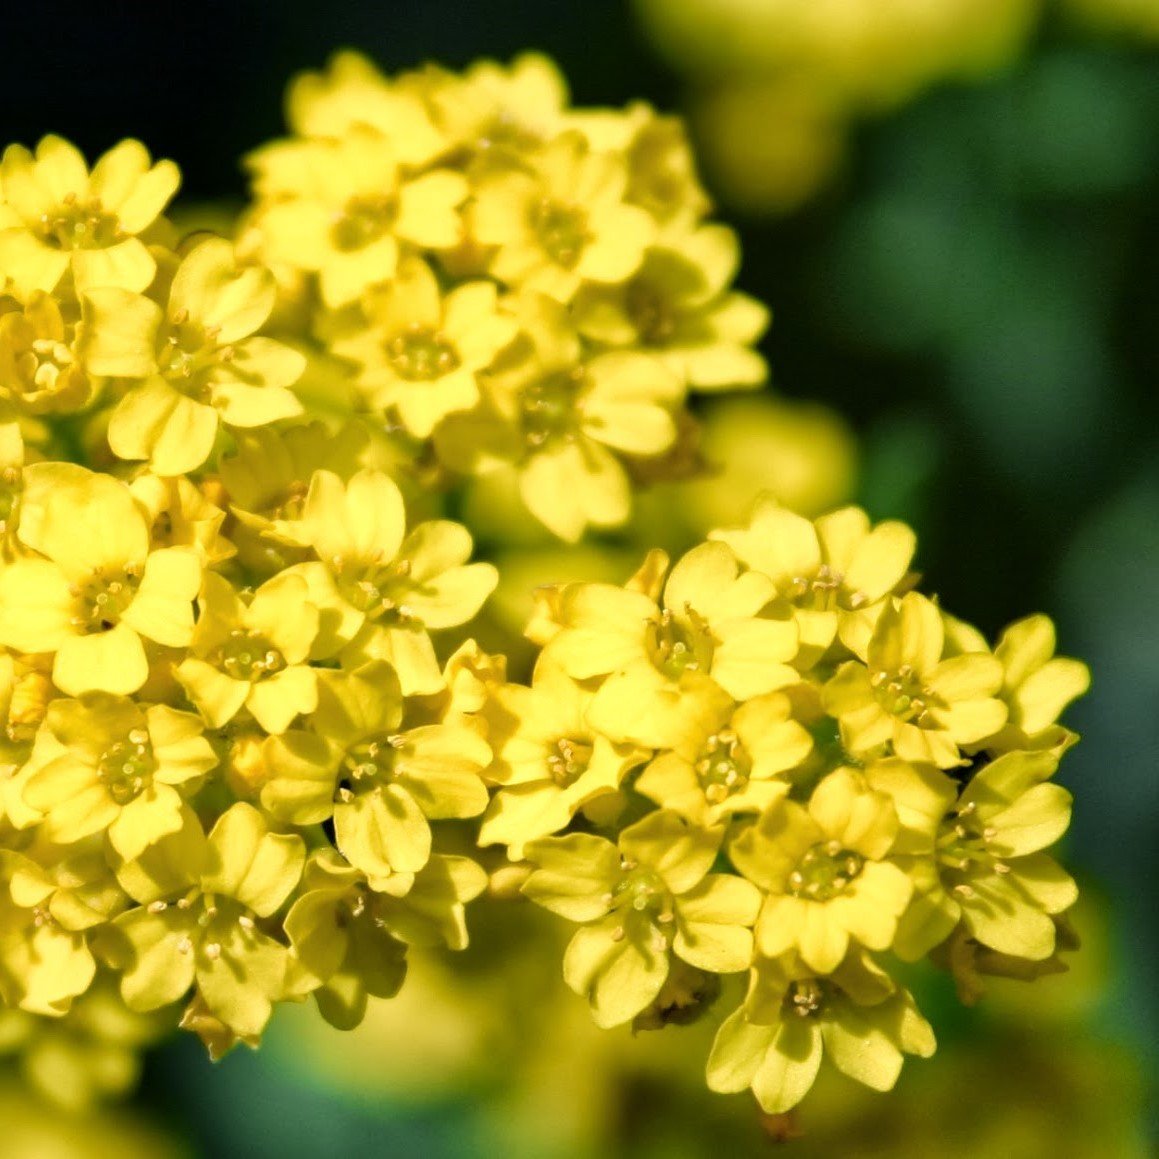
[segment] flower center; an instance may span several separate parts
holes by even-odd
[[[385,566],[372,566],[354,574],[342,575],[339,567],[338,585],[343,598],[370,620],[387,624],[400,625],[419,622],[405,602],[406,592],[410,589],[409,577],[411,565],[409,560],[404,559]]]
[[[285,668],[287,663],[281,653],[262,635],[258,633],[235,629],[221,649],[219,666],[230,678],[241,681],[256,682]]]
[[[403,333],[391,338],[386,348],[389,360],[399,376],[408,381],[430,381],[446,375],[460,366],[460,359],[454,346],[439,332],[414,324]]]
[[[44,241],[53,248],[69,251],[80,249],[106,248],[122,240],[124,233],[116,215],[105,211],[98,197],[80,201],[74,193],[69,193],[52,214],[44,213],[40,220],[40,233]]]
[[[851,882],[859,876],[864,867],[864,859],[860,854],[843,848],[837,840],[815,845],[806,852],[789,878],[790,892],[795,896],[818,901],[827,901],[844,892]]]
[[[707,671],[711,665],[712,644],[705,621],[690,607],[686,607],[686,619],[677,619],[669,609],[664,609],[657,620],[650,621],[647,631],[646,645],[651,659],[656,668],[671,679],[677,679],[687,671]]]
[[[134,564],[128,563],[121,569],[110,573],[98,572],[79,589],[77,596],[78,614],[73,621],[74,625],[90,633],[111,630],[119,621],[135,597],[140,580],[140,569]]]
[[[1009,865],[989,849],[989,845],[998,835],[997,829],[982,822],[976,815],[976,804],[971,802],[955,810],[942,825],[936,844],[936,853],[939,863],[953,872],[950,876],[969,875],[973,872],[1005,874],[1010,871]],[[972,891],[969,886],[961,882],[952,888],[955,893],[969,897]]]
[[[872,673],[870,680],[879,704],[889,714],[904,722],[911,722],[922,727],[931,722],[929,715],[930,697],[919,677],[910,665],[903,665],[894,673],[879,669]]]
[[[821,611],[832,611],[845,604],[852,610],[866,603],[866,597],[861,593],[854,593],[842,601],[844,574],[823,563],[812,576],[800,575],[794,576],[784,585],[780,594],[796,607]]]
[[[586,215],[583,210],[578,207],[544,199],[535,206],[532,213],[532,225],[542,249],[555,264],[570,269],[577,263],[589,238]]]
[[[785,996],[783,1007],[783,1012],[802,1018],[818,1017],[824,1005],[825,995],[821,983],[816,979],[795,980],[790,986]]]
[[[151,782],[156,765],[149,739],[149,733],[144,729],[133,729],[125,740],[116,743],[102,754],[98,766],[98,776],[109,795],[119,805],[126,805],[147,788]]]
[[[694,767],[707,801],[711,804],[717,804],[747,786],[751,769],[751,759],[732,729],[724,729],[709,737]]]
[[[555,439],[566,439],[572,435],[576,425],[576,402],[583,383],[583,373],[578,368],[550,376],[528,386],[520,396],[521,422],[525,442],[532,448],[538,448]]]
[[[666,296],[652,284],[641,278],[635,278],[627,287],[625,298],[626,310],[643,343],[648,345],[662,346],[673,338],[676,328],[676,316]]]
[[[24,373],[18,387],[29,393],[40,391],[50,392],[56,389],[59,377],[76,363],[70,347],[66,343],[53,339],[36,339],[31,342],[27,358],[22,360]]]
[[[331,231],[331,236],[336,249],[345,252],[356,251],[365,247],[389,231],[397,215],[398,201],[392,194],[354,196],[349,199],[342,214],[335,221]]]
[[[343,758],[341,767],[344,781],[355,786],[389,778],[394,774],[395,755],[403,742],[401,737],[381,737],[356,743],[348,748]]]
[[[657,918],[672,911],[669,891],[659,876],[652,870],[645,868],[631,868],[615,887],[612,894],[612,908],[629,910]]]
[[[561,788],[568,788],[588,769],[592,754],[592,745],[586,742],[567,738],[561,738],[550,748],[547,760],[548,770],[553,781]]]

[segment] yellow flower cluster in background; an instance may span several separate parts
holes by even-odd
[[[641,106],[622,112],[569,110],[557,71],[540,57],[387,78],[350,54],[290,90],[291,136],[251,156],[256,192],[235,239],[180,232],[165,215],[178,172],[129,140],[89,165],[60,137],[4,151],[0,172],[0,1025],[33,1080],[85,1102],[132,1084],[136,1050],[173,1023],[199,1035],[213,1056],[260,1039],[277,1004],[311,999],[330,1024],[349,1029],[404,984],[409,947],[466,947],[466,905],[482,894],[530,900],[577,925],[563,973],[602,1027],[690,1022],[715,1005],[722,975],[750,975],[748,998],[722,1022],[707,1067],[713,1090],[752,1090],[770,1114],[797,1104],[823,1059],[873,1088],[892,1086],[905,1054],[932,1054],[934,1035],[889,964],[932,956],[972,1000],[982,974],[1057,970],[1075,885],[1047,852],[1069,824],[1070,796],[1050,779],[1074,737],[1057,718],[1089,680],[1082,663],[1054,656],[1054,627],[1040,615],[1013,625],[994,646],[916,590],[913,532],[846,506],[809,519],[770,497],[741,512],[738,481],[699,494],[682,529],[716,528],[674,564],[655,549],[627,583],[563,581],[538,590],[526,634],[538,656],[529,683],[509,682],[504,654],[520,647],[509,614],[494,655],[466,633],[500,579],[464,524],[443,518],[435,491],[477,471],[503,477],[535,519],[564,541],[629,520],[635,488],[680,474],[692,455],[687,393],[760,384],[765,308],[729,288],[738,258],[735,236],[706,215],[680,125]],[[738,410],[731,421],[801,446],[768,484],[813,513],[842,497],[851,469],[847,434],[825,417]],[[750,447],[724,422],[720,447]]]
[[[298,78],[287,101],[292,137],[263,146],[248,158],[255,198],[243,221],[239,245],[273,269],[291,301],[299,339],[309,341],[317,357],[340,360],[352,381],[355,409],[386,419],[402,443],[433,472],[463,477],[499,472],[514,476],[523,505],[559,538],[575,542],[587,528],[621,527],[630,516],[633,476],[673,474],[691,423],[685,404],[690,392],[759,386],[767,376],[763,359],[751,348],[769,322],[766,308],[730,287],[740,256],[733,231],[705,220],[707,205],[679,122],[640,104],[623,111],[570,109],[563,80],[548,60],[529,54],[505,70],[484,62],[457,76],[434,67],[388,80],[359,55],[340,54],[326,73]]]

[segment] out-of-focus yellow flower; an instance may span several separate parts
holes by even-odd
[[[51,292],[69,270],[78,293],[93,287],[120,287],[139,293],[153,280],[157,262],[139,235],[149,229],[175,193],[181,176],[171,160],[152,163],[147,149],[137,141],[125,140],[100,158],[90,173],[83,157],[69,142],[51,134],[40,141],[34,154],[21,145],[9,145],[0,161],[0,288],[8,283],[21,298],[38,291]]]

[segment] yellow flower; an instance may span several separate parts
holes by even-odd
[[[694,967],[717,974],[747,970],[752,958],[752,926],[761,900],[754,886],[732,875],[709,873],[724,831],[698,829],[674,813],[660,809],[622,831],[617,844],[586,834],[545,838],[527,845],[526,856],[537,867],[521,888],[524,894],[541,906],[581,925],[569,944],[564,959],[564,979],[573,990],[588,999],[597,1025],[607,1028],[630,1020],[654,1002],[670,970],[670,951]]]
[[[826,711],[839,719],[842,739],[848,751],[859,755],[889,744],[899,758],[950,768],[964,761],[959,746],[976,744],[997,733],[1006,721],[1007,708],[996,696],[1002,686],[1003,665],[989,653],[964,653],[943,659],[945,631],[938,606],[915,592],[890,601],[881,612],[862,661],[847,661],[823,689]]]
[[[566,303],[585,282],[616,283],[627,279],[639,268],[645,249],[657,231],[653,220],[646,211],[625,202],[629,173],[622,157],[593,151],[582,133],[569,130],[524,159],[524,170],[488,174],[478,184],[469,215],[473,239],[483,247],[496,247],[488,269],[503,284],[544,293]]]
[[[405,696],[439,692],[444,682],[428,631],[455,627],[472,619],[498,580],[492,564],[467,562],[472,550],[471,536],[461,525],[440,519],[421,523],[407,535],[403,500],[396,484],[381,471],[357,471],[346,484],[333,471],[317,470],[312,477],[302,513],[303,538],[310,543],[320,560],[297,565],[290,572],[305,578],[315,602],[323,611],[324,643],[319,646],[320,654],[341,649],[344,663],[352,664],[371,659],[386,659],[398,673]]]
[[[749,296],[727,290],[740,260],[736,235],[725,226],[711,224],[686,232],[663,235],[646,253],[640,269],[625,283],[610,287],[591,285],[580,289],[572,303],[577,328],[584,337],[604,346],[638,348],[659,358],[688,386],[701,391],[760,385],[768,376],[764,359],[749,347],[760,338],[768,324],[768,310]]]
[[[367,995],[390,998],[401,986],[406,968],[405,947],[443,945],[460,950],[467,945],[465,905],[485,889],[487,875],[468,858],[436,854],[406,889],[396,889],[393,879],[385,892],[333,851],[324,850],[315,855],[307,867],[302,895],[288,914],[284,925],[303,975],[301,987],[313,993],[324,1018],[339,1028],[348,1029],[360,1023],[365,1012]]]
[[[445,150],[449,143],[433,122],[420,93],[386,79],[367,58],[351,50],[333,54],[326,73],[302,73],[291,82],[287,95],[287,117],[291,130],[300,136],[319,138],[341,138],[356,131],[370,129],[386,138],[400,165],[420,169]]]
[[[656,747],[675,747],[694,726],[699,711],[766,693],[796,682],[800,677],[789,664],[797,650],[797,630],[791,620],[760,618],[773,593],[771,582],[756,572],[743,572],[726,545],[709,542],[689,551],[671,570],[660,602],[640,592],[604,584],[570,584],[562,593],[560,617],[565,629],[551,642],[552,656],[577,680],[607,675],[589,711],[589,721],[608,737]]]
[[[729,1093],[751,1088],[763,1111],[772,1116],[794,1108],[811,1089],[824,1057],[846,1075],[878,1091],[891,1090],[900,1074],[905,1053],[931,1057],[936,1046],[932,1029],[917,1010],[911,997],[864,953],[852,953],[834,971],[818,974],[799,958],[757,959],[746,1002],[723,1022],[717,1034],[707,1066],[709,1089]]]
[[[51,134],[40,141],[34,155],[21,145],[9,145],[0,161],[0,286],[8,278],[19,296],[27,296],[37,290],[51,292],[70,269],[78,294],[96,286],[116,286],[140,293],[153,279],[157,263],[139,235],[154,223],[177,189],[181,175],[172,161],[152,162],[142,143],[126,139],[100,158],[90,173],[82,155],[68,142]]]
[[[43,728],[55,743],[47,750],[40,745],[34,773],[24,782],[24,802],[44,815],[44,837],[65,845],[106,830],[111,848],[124,860],[136,859],[147,846],[181,827],[181,796],[178,786],[185,789],[218,763],[198,717],[157,704],[144,709],[126,698],[95,691],[76,700],[58,699],[50,703]]]
[[[987,748],[999,751],[1018,749],[1069,747],[1078,737],[1057,722],[1067,705],[1087,691],[1090,683],[1090,673],[1086,664],[1072,658],[1055,656],[1055,628],[1049,617],[1034,614],[1006,628],[995,648],[995,655],[1003,666],[1005,675],[1000,695],[1009,711],[1006,727],[995,737],[988,739]]]
[[[907,866],[915,885],[915,898],[899,929],[895,951],[912,960],[945,940],[960,921],[974,940],[1002,954],[1037,961],[1049,958],[1056,949],[1055,915],[1069,908],[1078,897],[1074,882],[1044,850],[1059,839],[1070,824],[1071,794],[1048,780],[1057,768],[1057,756],[1046,750],[1006,753],[978,770],[956,800],[956,785],[942,773],[886,761],[866,771],[870,784],[893,797],[909,831],[898,847],[911,855],[898,861]]]
[[[151,522],[151,541],[157,547],[182,547],[194,550],[208,568],[235,556],[236,547],[220,533],[227,513],[212,501],[185,476],[166,477],[143,473],[132,480],[129,486],[134,498]]]
[[[212,238],[193,248],[176,269],[165,309],[147,297],[114,287],[89,289],[83,299],[85,329],[82,356],[89,371],[133,383],[112,414],[108,431],[109,446],[120,459],[147,459],[157,475],[179,475],[199,468],[212,453],[220,424],[243,428],[259,427],[301,413],[301,404],[288,387],[299,378],[306,364],[303,354],[257,333],[272,312],[277,291],[271,273],[258,266],[239,266],[232,243]]]
[[[743,563],[772,579],[778,598],[788,601],[800,630],[802,652],[798,661],[805,669],[821,657],[839,635],[850,650],[862,654],[857,642],[870,629],[883,600],[904,583],[917,542],[912,531],[901,522],[887,521],[872,527],[864,510],[847,506],[810,522],[766,495],[758,501],[748,527],[713,531],[709,537],[726,543]]]
[[[461,243],[463,232],[459,208],[470,192],[466,177],[450,169],[434,169],[418,175],[403,174],[389,139],[375,131],[356,127],[340,138],[282,141],[265,146],[247,158],[259,201],[255,218],[264,260],[317,273],[322,299],[327,306],[337,308],[355,301],[369,287],[392,280],[398,267],[401,244],[420,249],[449,249]]]
[[[511,859],[520,860],[525,843],[563,830],[579,808],[595,798],[616,791],[627,772],[647,758],[648,753],[628,744],[616,744],[592,729],[585,718],[593,694],[559,670],[546,655],[536,666],[530,688],[508,683],[495,690],[483,711],[495,760],[484,775],[500,786],[483,819],[478,844],[506,844]]]
[[[265,427],[236,432],[234,449],[220,458],[218,469],[232,515],[242,524],[235,536],[248,566],[262,572],[276,571],[307,557],[309,544],[300,522],[313,471],[326,468],[346,481],[359,469],[370,465],[370,440],[366,426],[352,419],[335,432],[320,421],[284,427]]]
[[[677,435],[672,410],[683,399],[682,381],[656,359],[634,351],[610,351],[585,360],[583,346],[565,307],[541,295],[523,295],[517,305],[524,336],[484,379],[484,403],[477,411],[451,416],[434,434],[439,455],[454,468],[474,475],[508,462],[518,467],[520,496],[530,512],[560,538],[575,542],[588,526],[613,527],[625,523],[631,511],[631,485],[618,454],[654,456],[671,447]]]
[[[35,1013],[58,1017],[68,1009],[73,999],[87,990],[97,969],[86,935],[124,907],[124,896],[111,874],[99,846],[57,846],[41,840],[19,852],[0,850],[0,998],[4,1003]]]
[[[193,602],[201,583],[202,566],[196,552],[182,547],[151,549],[148,521],[125,485],[110,477],[48,462],[26,470],[26,487],[37,492],[36,502],[26,500],[19,529],[20,540],[36,553],[0,566],[0,642],[25,653],[54,653],[53,680],[62,691],[74,696],[92,689],[128,695],[144,685],[150,665],[142,638],[177,648],[189,643],[193,630]]]
[[[310,651],[319,631],[319,611],[309,598],[308,586],[301,577],[285,572],[262,584],[247,604],[222,576],[207,574],[199,603],[200,615],[190,643],[190,654],[175,667],[175,676],[210,728],[222,728],[244,708],[268,733],[283,733],[297,715],[312,712],[317,702],[316,671],[309,666]]]
[[[373,880],[419,872],[430,858],[432,843],[430,820],[478,816],[487,806],[487,791],[480,775],[492,759],[489,747],[474,730],[436,723],[402,730],[403,706],[397,677],[387,664],[377,660],[354,672],[326,672],[319,681],[317,709],[309,719],[314,731],[292,730],[268,741],[266,759],[272,773],[261,794],[262,804],[275,816],[298,825],[314,824],[333,816],[336,845],[349,862]]]
[[[634,790],[699,824],[712,826],[736,814],[762,811],[788,793],[790,782],[784,775],[802,763],[813,749],[813,738],[801,724],[792,719],[793,704],[784,693],[772,693],[752,699],[736,708],[722,706],[704,716],[673,750],[662,753],[649,764],[635,782]]]
[[[66,321],[58,300],[45,293],[36,290],[22,309],[0,312],[0,404],[4,412],[35,414],[73,412],[83,409],[92,398],[93,388],[81,364],[76,345],[76,318]]]
[[[163,839],[121,875],[128,890],[140,904],[115,919],[98,937],[98,952],[121,973],[121,995],[131,1010],[154,1011],[182,999],[194,984],[207,1011],[240,1037],[259,1036],[284,989],[288,959],[287,950],[258,924],[278,911],[299,882],[306,853],[299,836],[270,832],[259,811],[240,802],[221,815],[206,839],[192,815],[181,831]]]
[[[826,975],[836,969],[853,943],[875,950],[889,949],[913,889],[909,877],[888,859],[900,826],[891,797],[871,789],[858,772],[843,767],[826,776],[812,793],[807,808],[785,798],[773,803],[755,825],[741,832],[728,849],[737,870],[767,893],[757,927],[758,945],[762,954],[773,958],[794,948],[815,972]]]
[[[563,127],[568,97],[566,80],[551,59],[530,51],[517,56],[508,67],[491,60],[479,60],[470,65],[461,76],[429,67],[407,81],[418,86],[435,113],[435,120],[450,140],[477,153],[490,162],[496,154],[517,157],[551,139]]]
[[[334,342],[334,351],[360,365],[358,381],[371,406],[397,414],[409,433],[425,439],[447,414],[472,408],[479,400],[478,376],[517,335],[517,320],[499,312],[495,283],[481,280],[462,283],[443,297],[431,267],[419,258],[404,259],[393,282],[364,300],[369,324]]]

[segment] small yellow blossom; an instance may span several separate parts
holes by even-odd
[[[314,731],[292,730],[267,742],[267,760],[272,772],[261,794],[262,803],[274,816],[305,826],[333,817],[336,845],[349,862],[373,879],[415,873],[428,863],[433,843],[429,820],[478,816],[487,806],[487,791],[480,775],[490,762],[491,750],[476,732],[452,725],[434,724],[402,730],[403,706],[397,677],[386,663],[377,660],[352,673],[326,673],[319,679],[317,708],[310,718]]]
[[[1067,705],[1087,692],[1090,682],[1090,669],[1081,661],[1055,655],[1055,628],[1049,617],[1035,614],[1006,628],[995,647],[994,653],[1003,666],[1005,674],[1000,696],[1010,710],[1006,726],[997,736],[987,740],[987,747],[1001,751],[1014,749],[1068,747],[1078,738],[1073,733],[1056,722]]]
[[[1004,674],[1000,661],[986,653],[965,653],[942,659],[945,633],[940,611],[934,603],[915,592],[887,604],[881,612],[866,651],[865,660],[846,661],[824,688],[825,709],[840,720],[843,742],[851,753],[862,754],[888,744],[899,758],[950,768],[964,761],[959,746],[976,744],[997,733],[1007,718],[1006,706],[997,698]]]
[[[0,642],[23,652],[55,653],[53,679],[59,689],[73,696],[92,690],[129,694],[143,686],[150,668],[143,639],[173,647],[188,645],[193,631],[193,601],[201,584],[202,564],[194,551],[181,547],[151,549],[149,523],[127,487],[111,477],[45,464],[26,473],[36,479],[41,501],[25,505],[18,533],[24,544],[35,552],[0,567]]]
[[[341,650],[345,663],[382,658],[398,672],[404,695],[431,694],[442,689],[443,679],[428,631],[458,626],[473,617],[496,584],[496,569],[487,563],[467,563],[473,546],[470,535],[460,524],[435,519],[418,525],[407,535],[403,500],[396,484],[381,471],[357,471],[346,484],[333,471],[317,470],[312,477],[302,513],[302,534],[320,559],[295,566],[289,574],[301,575],[308,583],[312,598],[323,612],[324,649]]]
[[[635,745],[614,743],[591,728],[585,716],[593,694],[569,677],[546,656],[537,665],[530,688],[508,683],[495,691],[483,711],[490,725],[488,736],[495,758],[485,775],[501,787],[493,798],[480,828],[479,845],[505,843],[512,859],[521,859],[524,843],[561,831],[579,809],[593,799],[616,790],[629,770],[648,756]]]
[[[409,433],[424,439],[447,414],[472,408],[479,400],[478,376],[517,335],[518,325],[514,318],[499,312],[496,286],[491,281],[467,281],[443,296],[431,267],[419,259],[406,259],[391,284],[366,298],[368,325],[334,341],[333,350],[360,365],[358,381],[372,407],[397,414]]]
[[[820,975],[797,957],[757,960],[746,1002],[724,1021],[717,1034],[707,1066],[708,1087],[726,1093],[751,1088],[764,1112],[779,1115],[794,1108],[811,1089],[824,1057],[848,1076],[878,1091],[891,1090],[901,1072],[904,1053],[930,1057],[936,1048],[932,1029],[917,1010],[909,993],[897,986],[867,954],[854,952],[832,971]]]
[[[153,162],[141,142],[125,140],[100,158],[90,172],[78,150],[60,137],[49,135],[40,141],[34,154],[21,145],[9,145],[0,161],[0,287],[9,279],[19,295],[26,296],[36,291],[52,292],[69,269],[78,294],[96,286],[113,286],[140,293],[153,281],[156,261],[139,235],[152,225],[178,188],[180,175],[173,161]]]
[[[550,645],[557,661],[577,680],[607,675],[588,714],[593,725],[610,737],[657,747],[673,747],[694,723],[690,705],[746,699],[790,685],[800,677],[789,664],[797,651],[797,630],[791,619],[761,618],[774,593],[770,580],[754,571],[743,572],[728,547],[712,542],[695,548],[674,565],[660,601],[627,589],[604,584],[576,584],[563,591],[560,617],[565,627]]]
[[[754,299],[726,290],[740,260],[735,234],[726,227],[709,223],[689,232],[663,236],[647,251],[640,269],[625,283],[611,287],[592,285],[581,288],[572,304],[578,329],[583,336],[603,346],[636,348],[659,357],[687,386],[704,391],[760,385],[768,375],[763,358],[751,348],[768,326],[768,310]]]
[[[323,302],[334,309],[356,301],[366,288],[393,280],[399,264],[400,244],[412,249],[449,249],[460,243],[464,232],[458,209],[470,193],[466,177],[450,169],[434,169],[418,175],[403,175],[389,139],[374,131],[356,127],[340,138],[293,140],[266,145],[248,158],[260,204],[255,219],[262,256],[272,265],[286,265],[317,273]]]
[[[193,818],[187,818],[186,828],[162,840],[145,855],[155,860],[125,878],[138,904],[103,930],[98,945],[102,958],[122,972],[121,993],[129,1008],[140,1011],[156,1010],[180,999],[194,986],[209,1012],[239,1036],[259,1036],[284,988],[288,959],[286,947],[269,936],[258,923],[278,911],[299,881],[305,857],[304,844],[299,836],[271,832],[259,811],[241,802],[224,811],[206,839]]]
[[[902,957],[917,958],[946,939],[960,920],[973,939],[1000,953],[1039,962],[1055,953],[1055,916],[1070,907],[1078,897],[1074,882],[1044,850],[1064,833],[1070,821],[1071,794],[1048,780],[1057,767],[1057,757],[1046,749],[1032,752],[1010,752],[979,768],[955,802],[955,787],[950,778],[931,769],[923,771],[888,762],[866,773],[871,784],[894,797],[909,823],[907,849],[912,855],[898,861],[908,867],[915,884],[915,899],[900,928],[895,949]]]
[[[525,855],[537,867],[521,888],[524,894],[541,906],[582,925],[570,941],[564,960],[564,978],[572,989],[588,999],[597,1025],[607,1028],[630,1020],[653,1003],[670,971],[670,951],[693,967],[720,974],[748,969],[753,951],[751,927],[761,902],[757,888],[733,875],[709,873],[724,831],[698,829],[673,812],[659,810],[621,832],[617,846],[601,838],[583,834],[546,838],[528,845]]]
[[[190,642],[190,655],[178,664],[174,674],[210,728],[221,728],[245,708],[262,727],[271,733],[283,733],[297,715],[313,711],[317,702],[316,673],[307,661],[319,629],[319,611],[310,600],[305,580],[285,572],[262,585],[247,604],[231,586],[217,574],[207,575],[199,601],[200,615]]]
[[[217,764],[217,756],[203,734],[200,718],[159,704],[143,709],[127,698],[94,691],[77,700],[59,699],[50,703],[43,727],[55,743],[50,750],[40,745],[34,773],[24,781],[24,802],[44,815],[44,836],[61,844],[76,842],[92,834],[107,831],[110,845],[123,860],[137,859],[147,846],[181,827],[181,788],[197,780]]]
[[[790,782],[784,775],[805,761],[814,746],[810,733],[792,717],[794,705],[788,696],[778,692],[754,698],[734,709],[723,706],[707,715],[673,749],[657,756],[636,780],[634,789],[665,807],[701,824],[712,826],[735,814],[762,811],[788,793]]]
[[[889,948],[912,892],[910,879],[889,858],[900,825],[891,797],[870,788],[856,771],[842,768],[826,776],[812,793],[806,808],[787,798],[773,803],[754,826],[743,831],[729,847],[729,855],[739,871],[767,894],[756,929],[761,954],[772,958],[795,948],[808,966],[822,975],[834,971],[854,943],[876,951]]]
[[[582,342],[565,307],[541,295],[523,295],[517,305],[524,336],[485,378],[483,405],[471,413],[453,415],[434,435],[441,456],[456,469],[472,475],[508,462],[518,468],[520,494],[529,511],[555,534],[574,543],[589,525],[612,527],[626,522],[631,510],[631,484],[618,455],[656,456],[671,447],[677,435],[672,411],[683,397],[682,381],[657,359],[635,351],[610,351],[585,360]]]
[[[645,249],[657,231],[653,219],[642,209],[625,203],[629,173],[622,157],[592,150],[582,132],[565,132],[525,158],[526,171],[508,171],[486,176],[476,189],[469,216],[473,239],[481,246],[496,248],[488,269],[504,285],[541,292],[567,303],[585,282],[619,283],[639,269]]]
[[[256,335],[273,310],[276,291],[272,274],[258,266],[239,267],[232,244],[221,239],[210,239],[193,248],[174,273],[165,308],[148,298],[116,287],[93,288],[84,297],[85,336],[82,347],[85,364],[91,372],[125,380],[132,384],[110,418],[108,437],[113,452],[123,460],[147,459],[157,475],[179,475],[199,468],[211,454],[220,424],[243,428],[259,427],[301,413],[301,404],[288,388],[302,373],[306,361],[300,353],[274,340]]]
[[[36,290],[22,309],[0,312],[0,412],[11,415],[73,412],[84,409],[95,392],[78,354],[76,317],[66,320],[58,299]]]
[[[867,514],[856,507],[844,507],[810,522],[766,495],[757,502],[748,527],[713,531],[709,537],[726,543],[743,563],[772,579],[778,597],[790,604],[801,635],[800,665],[807,668],[824,654],[838,635],[852,651],[879,611],[882,601],[904,584],[916,544],[912,530],[897,521],[886,521],[872,528]]]

